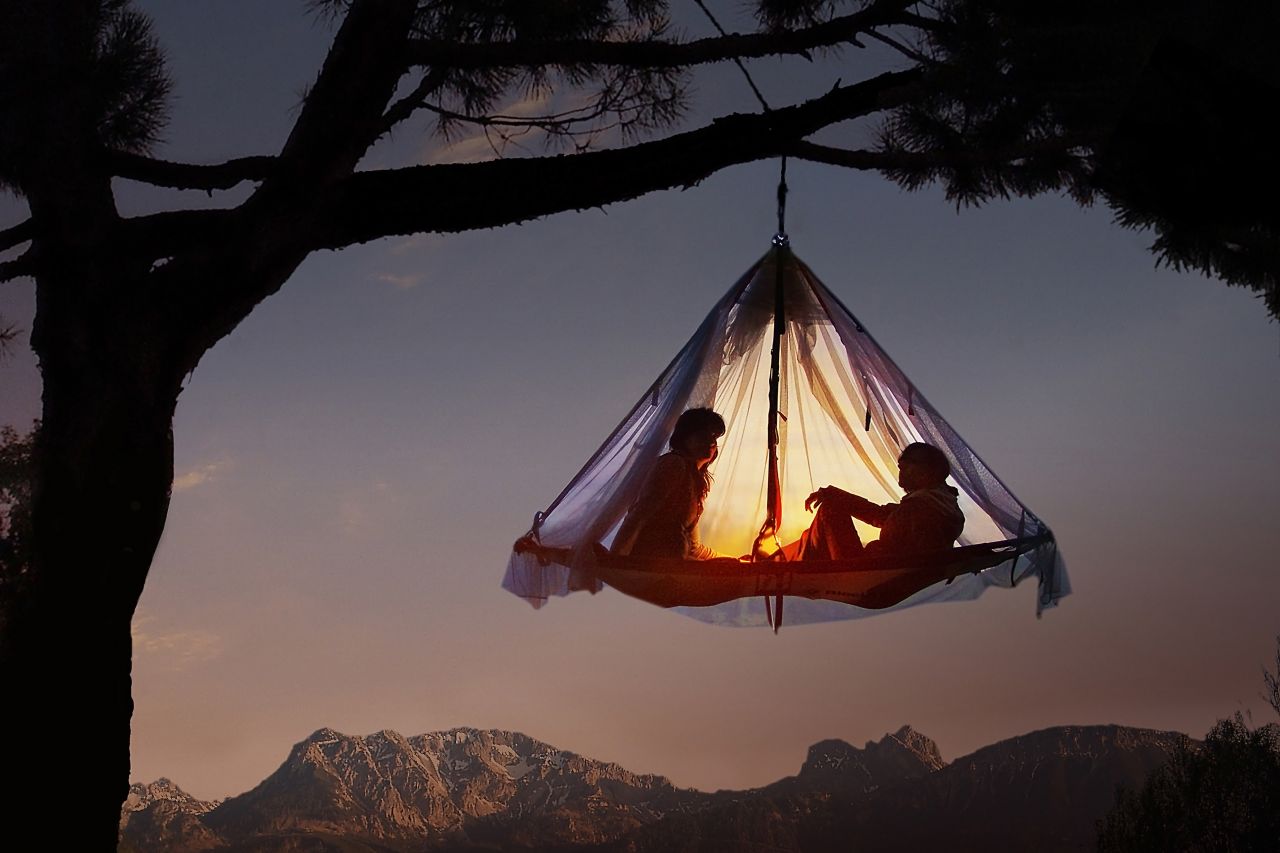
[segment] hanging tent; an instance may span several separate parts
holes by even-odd
[[[733,625],[779,625],[785,600],[787,623],[827,621],[928,602],[975,599],[989,586],[1011,587],[1032,576],[1038,580],[1037,613],[1069,593],[1068,577],[1049,528],[1022,504],[927,401],[848,310],[778,238],[772,251],[750,268],[716,304],[689,341],[599,449],[547,509],[536,514],[526,546],[512,553],[502,586],[539,607],[550,597],[610,586],[629,595],[714,623]],[[656,459],[664,452],[675,422],[686,409],[701,406],[716,409],[727,423],[700,526],[702,543],[723,554],[748,554],[763,532],[771,541],[794,542],[812,521],[803,500],[817,488],[831,483],[881,504],[900,500],[896,461],[903,446],[918,441],[930,443],[946,453],[966,523],[957,547],[940,553],[879,555],[872,552],[855,560],[806,562],[655,559],[613,555],[607,549]],[[877,538],[877,529],[856,521],[863,543]]]

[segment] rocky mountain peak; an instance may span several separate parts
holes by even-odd
[[[170,780],[163,777],[147,784],[132,784],[122,809],[121,834],[136,850],[180,850],[189,853],[214,849],[221,843],[216,833],[203,824],[203,818],[220,804],[216,801],[202,801],[190,795]]]
[[[148,784],[136,783],[130,785],[129,793],[123,806],[124,812],[137,812],[156,803],[166,803],[175,810],[193,814],[201,814],[210,810],[217,805],[217,801],[204,801],[196,798],[186,792],[168,778],[162,777]]]
[[[303,740],[301,743],[317,743],[321,744],[341,739],[347,736],[329,727],[322,727]]]
[[[895,733],[887,734],[878,741],[869,741],[861,750],[840,739],[823,740],[811,746],[798,775],[792,779],[776,784],[801,790],[818,790],[853,793],[875,790],[881,786],[927,775],[945,765],[935,742],[908,726],[904,726]]]
[[[218,850],[374,850],[414,853],[435,849],[564,849],[572,847],[639,853],[677,849],[746,849],[765,840],[779,850],[820,849],[846,849],[851,838],[885,843],[867,848],[901,851],[945,846],[958,851],[1001,849],[1074,850],[1089,846],[1097,818],[1109,808],[1117,784],[1135,785],[1165,760],[1184,735],[1114,726],[1057,727],[1002,741],[945,764],[934,741],[907,725],[859,748],[835,738],[812,745],[798,774],[758,789],[709,793],[676,788],[664,777],[632,773],[617,765],[580,756],[514,731],[457,728],[408,737],[390,729],[355,737],[323,727],[295,746],[279,769],[251,791],[217,804],[196,800],[168,779],[133,786],[121,820],[121,849],[162,853],[201,853]],[[711,847],[689,846],[690,839],[706,841]]]
[[[918,758],[920,762],[931,770],[939,769],[946,765],[936,743],[930,738],[914,729],[909,725],[904,725],[893,734],[886,734],[877,744],[867,743],[868,750],[877,748],[883,750],[899,747],[909,752]]]

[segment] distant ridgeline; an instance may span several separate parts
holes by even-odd
[[[578,756],[518,733],[460,728],[408,738],[389,730],[358,738],[324,728],[294,747],[284,765],[251,791],[219,802],[197,801],[168,780],[133,786],[121,818],[121,851],[156,853],[199,851],[399,851],[491,849],[630,851],[770,849],[784,851],[839,849],[855,844],[859,851],[1034,849],[1044,851],[1092,849],[1098,820],[1112,805],[1118,783],[1138,788],[1150,772],[1167,761],[1185,734],[1113,726],[1059,727],[1005,740],[947,764],[929,738],[907,727],[860,748],[836,739],[812,745],[799,773],[758,789],[710,793],[676,787],[665,777],[632,773],[619,766]]]

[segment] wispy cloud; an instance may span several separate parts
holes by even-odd
[[[434,165],[482,162],[499,156],[495,150],[496,138],[492,141],[482,133],[441,144],[428,151],[425,162]]]
[[[375,276],[377,280],[387,283],[399,290],[407,290],[417,286],[424,277],[420,274],[399,275],[388,273],[383,273]]]
[[[202,630],[173,630],[157,624],[155,617],[145,614],[140,607],[131,624],[131,630],[135,655],[151,659],[164,668],[175,671],[183,671],[195,665],[216,659],[222,654],[222,640],[217,634]]]
[[[545,92],[532,95],[519,100],[498,111],[502,115],[518,117],[530,117],[549,112],[553,98],[549,92]]]
[[[175,493],[189,490],[205,484],[215,479],[218,473],[227,467],[228,461],[223,459],[195,467],[175,476],[173,483],[173,489]]]

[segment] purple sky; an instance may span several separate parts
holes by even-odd
[[[935,190],[908,195],[877,176],[793,163],[788,228],[795,249],[1013,491],[1056,530],[1076,593],[1037,621],[1032,587],[852,622],[768,630],[713,628],[609,592],[553,601],[539,613],[498,588],[508,549],[684,343],[716,298],[766,249],[773,230],[775,163],[728,169],[690,190],[493,231],[392,240],[309,258],[290,283],[204,359],[181,398],[175,427],[178,476],[169,523],[135,622],[134,779],[168,776],[201,798],[241,793],[273,770],[295,742],[323,725],[358,735],[388,727],[409,734],[460,725],[517,729],[566,749],[703,788],[755,786],[796,771],[810,742],[835,736],[860,744],[908,722],[937,740],[947,760],[997,739],[1056,724],[1113,722],[1203,733],[1216,718],[1241,710],[1267,711],[1257,692],[1280,625],[1279,513],[1280,336],[1257,299],[1200,277],[1154,268],[1150,236],[1116,229],[1108,211],[1049,197],[957,212]],[[279,149],[299,96],[321,61],[330,32],[296,5],[206,1],[150,4],[178,86],[165,156],[204,162]],[[27,424],[38,412],[38,377],[28,352],[0,366],[0,422]],[[371,156],[368,167],[473,156],[482,149],[464,139],[454,148],[406,130]],[[767,95],[783,104],[808,84],[830,86],[838,68],[753,64]],[[724,70],[699,81],[694,121],[751,105],[743,83]],[[199,193],[160,195],[121,185],[121,209],[136,214],[157,203],[222,204]],[[0,286],[0,313],[29,329],[34,287],[27,280]],[[19,221],[22,204],[0,199],[0,226]]]

